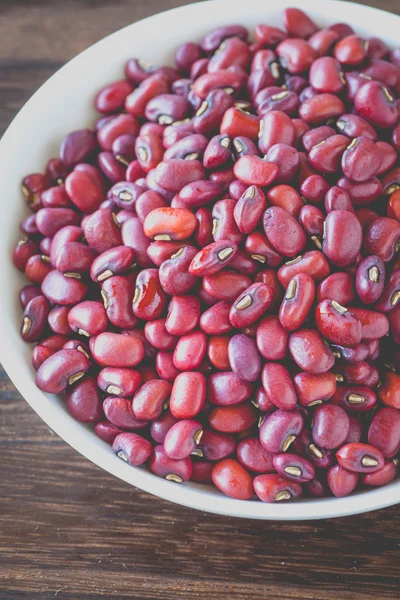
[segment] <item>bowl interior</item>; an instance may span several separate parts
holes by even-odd
[[[2,181],[0,232],[1,236],[0,255],[1,280],[4,290],[0,298],[0,315],[1,362],[14,383],[26,400],[45,422],[68,443],[94,463],[125,481],[162,498],[205,511],[250,518],[290,520],[333,517],[364,512],[400,502],[400,482],[395,482],[383,488],[360,493],[344,499],[302,500],[295,503],[269,505],[254,501],[246,502],[227,498],[211,487],[188,483],[181,486],[158,478],[146,470],[128,466],[115,456],[108,445],[96,437],[91,428],[78,423],[68,414],[61,399],[44,394],[34,385],[34,371],[31,365],[30,348],[19,337],[21,314],[17,292],[27,281],[14,268],[10,259],[13,246],[20,236],[18,222],[28,214],[20,190],[20,181],[27,173],[41,171],[49,158],[58,155],[60,141],[67,132],[92,125],[96,118],[92,103],[96,91],[106,84],[123,76],[123,65],[128,58],[135,57],[158,64],[172,64],[175,48],[187,40],[198,40],[212,28],[230,23],[241,23],[253,31],[258,22],[281,26],[282,10],[287,6],[298,6],[307,10],[321,27],[345,20],[360,34],[379,36],[392,45],[398,44],[399,16],[347,2],[320,0],[318,4],[300,0],[278,3],[266,0],[249,0],[240,3],[229,0],[217,0],[186,6],[159,14],[129,26],[97,43],[71,61],[46,82],[17,115],[0,142],[0,176]]]

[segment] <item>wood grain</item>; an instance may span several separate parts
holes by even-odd
[[[0,377],[0,600],[43,600],[53,598],[64,600],[131,599],[162,600],[257,600],[268,599],[291,600],[394,600],[399,597],[400,581],[400,516],[397,507],[357,517],[304,523],[268,523],[218,517],[193,511],[156,499],[119,481],[87,461],[63,442],[32,412],[2,371]],[[185,0],[148,0],[144,1],[74,0],[0,0],[0,133],[34,90],[67,60],[92,43],[122,26],[163,9],[184,4]],[[377,6],[400,13],[398,0],[375,1]]]

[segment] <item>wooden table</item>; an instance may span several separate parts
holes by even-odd
[[[211,599],[220,600],[302,599],[331,600],[393,600],[400,597],[400,515],[397,507],[357,517],[302,523],[257,522],[203,514],[156,499],[123,483],[90,463],[57,437],[28,406],[2,371],[0,379],[0,600],[41,600],[53,598],[60,600],[134,599],[143,600]],[[33,91],[67,60],[100,38],[124,25],[164,9],[184,4],[186,0],[0,0],[0,132],[5,128]],[[398,0],[368,2],[395,12],[400,12]]]

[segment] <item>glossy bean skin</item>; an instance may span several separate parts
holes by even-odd
[[[336,210],[329,213],[325,220],[324,236],[322,250],[329,260],[338,267],[348,266],[354,262],[361,247],[362,241],[362,228],[356,216],[346,211],[340,210]]]
[[[97,384],[100,389],[110,395],[125,396],[123,397],[131,396],[139,386],[141,382],[141,376],[139,372],[129,368],[104,367],[99,373],[97,379]]]
[[[336,453],[336,457],[340,465],[350,471],[360,473],[368,473],[375,472],[384,466],[384,458],[380,451],[369,444],[359,443],[353,443],[342,446]]]
[[[216,369],[224,371],[230,369],[231,367],[228,354],[228,349],[230,338],[229,336],[213,336],[208,338],[207,349],[207,355],[210,362]]]
[[[262,385],[270,401],[278,408],[290,411],[296,407],[297,401],[297,396],[290,373],[286,367],[278,363],[270,362],[264,365],[262,373]]]
[[[177,483],[181,483],[184,481],[188,481],[191,477],[193,468],[191,459],[188,457],[184,459],[175,460],[168,457],[163,446],[159,445],[154,448],[149,464],[150,469],[153,473],[170,481]]]
[[[78,279],[72,277],[68,277],[57,271],[53,270],[47,274],[42,283],[42,292],[51,303],[65,305],[72,305],[78,303],[85,297],[87,290],[87,285]]]
[[[267,194],[268,201],[273,205],[287,210],[290,214],[296,218],[298,217],[303,206],[300,194],[291,186],[284,184],[280,184],[270,189]]]
[[[302,431],[304,424],[304,420],[302,414],[297,409],[288,411],[280,409],[266,417],[260,429],[260,440],[264,448],[271,452],[277,453],[284,452],[288,449],[295,439]]]
[[[236,460],[227,458],[218,463],[213,469],[212,474],[212,479],[217,488],[230,497],[240,500],[249,500],[254,494],[252,477],[244,467]]]
[[[281,111],[271,111],[262,117],[260,128],[260,132],[258,145],[260,150],[263,154],[267,153],[271,147],[278,143],[283,143],[292,146],[295,140],[295,130],[292,121],[288,115]]]
[[[172,386],[168,381],[156,379],[153,379],[145,382],[136,392],[133,398],[132,404],[133,412],[138,419],[145,420],[153,420],[158,418],[161,414],[164,408],[164,405],[169,398],[171,392]]]
[[[325,404],[325,405],[317,407],[314,413],[313,418],[314,423],[312,429],[312,436],[315,443],[319,446],[332,450],[342,445],[346,440],[349,432],[350,422],[349,418],[344,409],[337,405],[331,404]]]
[[[364,247],[367,252],[379,256],[384,263],[388,262],[393,258],[400,238],[400,223],[397,221],[388,217],[379,217],[370,223],[366,231],[364,243]]]
[[[256,156],[250,155],[244,155],[235,164],[233,171],[236,179],[238,179],[249,186],[254,186],[265,187],[272,183],[278,176],[279,170],[278,166],[273,163]]]
[[[314,466],[320,469],[326,469],[332,465],[333,459],[333,453],[327,449],[321,448],[315,444],[312,438],[311,431],[304,428],[299,437],[297,437],[293,444],[294,449],[301,455],[305,456]]]
[[[245,234],[250,233],[256,226],[266,207],[266,201],[265,196],[261,189],[256,186],[250,186],[239,199],[235,205],[233,214],[236,223],[240,231]]]
[[[332,398],[332,402],[341,406],[346,409],[346,411],[351,413],[356,412],[363,412],[371,410],[377,404],[377,396],[372,390],[366,387],[353,385],[351,386],[338,386],[336,391]]]
[[[90,366],[89,360],[83,353],[76,350],[68,350],[62,349],[50,356],[40,367],[37,372],[35,381],[39,389],[48,393],[57,394],[66,389],[70,385],[85,375]]]
[[[265,235],[258,231],[254,231],[247,236],[245,246],[246,251],[254,261],[274,267],[281,265],[284,258],[280,254],[269,241]]]
[[[334,394],[336,390],[336,380],[334,375],[330,372],[316,375],[304,372],[300,372],[294,376],[293,381],[300,405],[307,407],[323,403],[331,398]]]
[[[120,246],[107,250],[95,258],[90,267],[90,276],[93,281],[103,281],[115,275],[121,275],[128,271],[134,261],[135,253],[133,249],[128,246]]]
[[[308,329],[302,329],[291,334],[289,338],[289,350],[293,359],[300,368],[305,371],[314,375],[318,374],[325,373],[331,369],[335,360],[332,352],[327,344],[323,340],[320,335],[316,330]]]
[[[250,286],[250,279],[243,275],[232,271],[220,271],[213,275],[204,277],[202,285],[203,289],[213,297],[218,300],[233,301]]]
[[[301,255],[292,260],[285,263],[278,271],[278,277],[282,286],[286,289],[291,279],[300,273],[305,273],[311,276],[316,281],[320,281],[328,277],[330,270],[330,266],[326,258],[322,252],[313,250]]]
[[[300,328],[306,319],[311,309],[315,296],[315,284],[313,279],[305,273],[299,273],[289,282],[287,290],[279,310],[279,320],[283,327],[288,331],[293,331]]]
[[[50,307],[48,300],[43,295],[39,295],[32,298],[27,304],[24,309],[21,328],[21,337],[27,342],[31,343],[39,340],[44,332]]]
[[[230,339],[228,347],[228,354],[230,366],[233,372],[243,381],[255,381],[259,378],[261,370],[261,362],[255,341],[244,334],[236,334]]]
[[[289,479],[278,474],[264,474],[256,476],[253,482],[255,492],[261,501],[266,503],[286,501],[295,498],[299,498],[302,494],[302,488],[301,484],[290,480]]]
[[[365,304],[372,304],[378,300],[382,295],[385,283],[385,269],[383,261],[376,255],[371,255],[367,257],[358,265],[356,277],[356,285],[357,293],[361,301]]]
[[[208,392],[207,396],[210,403],[220,406],[226,406],[237,405],[243,402],[249,398],[253,390],[253,387],[250,381],[241,379],[237,374],[232,371],[223,371],[211,375],[208,380]]]
[[[171,336],[185,335],[195,329],[200,319],[200,304],[198,298],[194,296],[185,295],[183,296],[173,296],[169,305],[168,314],[164,326],[167,333]],[[151,324],[150,322],[147,324],[148,328]],[[172,340],[168,340],[168,345]],[[160,348],[164,350],[168,348]]]
[[[185,418],[190,419],[196,416],[201,410],[205,401],[206,393],[206,380],[203,373],[193,371],[180,373],[175,379],[171,393],[170,402],[170,409],[173,416],[180,419]]]
[[[133,312],[135,316],[141,319],[148,320],[161,317],[166,307],[166,296],[161,286],[158,271],[155,269],[145,269],[140,272],[136,280],[135,294],[133,298],[132,305]]]
[[[339,304],[344,306],[352,302],[355,298],[355,288],[353,279],[347,272],[336,272],[329,276],[318,286],[317,293],[317,299],[320,303],[324,300],[330,300],[335,301]]]
[[[131,367],[140,363],[144,356],[144,348],[143,343],[137,338],[109,332],[103,332],[95,338],[93,347],[92,354],[95,359],[101,366],[108,367]]]
[[[138,466],[144,464],[151,456],[153,449],[150,442],[143,437],[135,433],[128,432],[126,433],[121,433],[114,439],[112,447],[113,451],[117,454],[117,456],[132,466]]]
[[[22,309],[25,309],[26,306],[31,299],[37,296],[41,295],[41,293],[40,288],[34,285],[27,285],[20,289],[19,296],[20,304]]]
[[[198,108],[193,120],[193,124],[195,132],[205,135],[209,135],[218,133],[221,120],[226,111],[233,105],[234,101],[231,95],[225,92],[224,90],[214,89],[209,93],[204,101]]]
[[[384,378],[383,385],[379,388],[378,392],[380,400],[387,406],[392,408],[399,409],[400,407],[400,390],[399,386],[400,382],[400,376],[396,373],[391,372],[387,372]]]
[[[176,423],[168,430],[164,442],[164,447],[165,451],[169,457],[175,460],[178,460],[186,458],[195,451],[203,433],[201,423],[194,420],[183,420]]]
[[[271,207],[265,211],[263,219],[263,225],[265,233],[268,239],[277,251],[285,256],[292,257],[298,255],[303,249],[306,243],[306,236],[304,231],[297,221],[288,213],[284,209],[277,207]]]
[[[91,423],[99,421],[103,416],[102,405],[95,378],[90,377],[85,377],[69,388],[66,395],[66,406],[68,411],[78,422]]]
[[[398,118],[397,110],[393,98],[388,90],[383,83],[376,81],[369,81],[357,91],[354,100],[354,104],[358,113],[372,123],[372,125],[384,128],[392,127],[397,122]]]
[[[232,305],[229,315],[229,319],[232,325],[237,328],[246,327],[257,321],[261,316],[269,307],[273,300],[273,292],[270,286],[264,283],[259,282],[253,284],[244,290],[236,299]]]
[[[159,271],[159,278],[161,286],[165,293],[171,295],[180,295],[188,292],[197,284],[197,277],[188,272],[188,268],[197,252],[195,248],[186,245],[183,250],[179,250],[161,264]]]
[[[330,490],[335,497],[344,497],[352,493],[357,486],[359,478],[358,474],[348,470],[339,464],[333,466],[328,470],[327,477],[327,482]]]
[[[393,408],[381,408],[375,415],[368,429],[368,442],[382,453],[385,458],[393,458],[398,452],[400,448],[400,414]]]
[[[103,332],[107,329],[108,323],[106,312],[102,303],[88,300],[75,305],[68,311],[68,322],[71,330],[88,337],[97,335]]]
[[[271,315],[264,318],[257,327],[256,340],[258,350],[265,359],[273,361],[281,360],[285,358],[287,354],[288,342],[289,335],[286,329],[281,324],[277,316]]]
[[[341,99],[334,95],[329,93],[322,93],[304,101],[301,105],[299,111],[299,116],[310,125],[318,125],[331,118],[341,115],[345,110],[345,106]]]
[[[237,244],[229,240],[221,239],[203,248],[193,259],[189,267],[189,272],[193,275],[200,276],[211,275],[219,271],[232,261],[237,253]]]
[[[331,300],[324,300],[317,305],[315,314],[316,324],[318,329],[322,335],[333,343],[344,346],[353,347],[360,343],[362,338],[363,332],[362,324],[354,313],[336,302]]]
[[[236,451],[239,462],[247,469],[254,473],[260,474],[265,473],[273,472],[273,455],[265,449],[257,438],[247,438],[247,439],[240,441]]]
[[[359,182],[363,182],[367,181],[378,173],[381,163],[381,155],[379,149],[372,140],[365,136],[361,136],[353,139],[351,143],[342,155],[342,169],[345,177],[352,181]]]
[[[200,327],[207,335],[218,335],[226,333],[232,329],[232,325],[229,319],[231,304],[226,301],[219,301],[201,314],[200,321]]]
[[[207,338],[203,331],[194,331],[182,336],[181,336],[175,348],[173,358],[175,367],[180,371],[192,371],[197,369],[201,365],[207,349]]]
[[[242,403],[234,406],[218,406],[211,410],[209,417],[209,423],[212,428],[218,432],[231,434],[238,433],[245,431],[256,423],[257,419],[256,413],[252,406],[246,403]]]
[[[101,293],[108,319],[115,326],[121,328],[134,328],[137,324],[137,317],[133,314],[132,307],[132,300],[134,296],[135,286],[132,280],[127,277],[121,276],[114,276],[106,279],[103,283]]]
[[[375,340],[381,338],[387,334],[389,330],[389,323],[387,318],[384,314],[364,308],[352,307],[351,312],[360,320],[362,327],[362,340]]]
[[[295,481],[302,483],[309,481],[315,477],[315,469],[311,462],[304,458],[292,453],[282,453],[274,456],[273,461],[273,465],[279,475],[288,479],[291,481]]]

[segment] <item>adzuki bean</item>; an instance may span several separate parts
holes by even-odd
[[[127,61],[123,77],[107,83],[93,98],[99,115],[94,126],[73,131],[63,137],[58,157],[50,158],[41,173],[27,174],[20,186],[30,215],[19,224],[23,237],[13,248],[12,261],[31,283],[20,290],[19,299],[23,311],[20,335],[33,346],[31,358],[38,388],[48,393],[64,393],[67,410],[76,420],[93,425],[96,434],[129,466],[148,465],[151,472],[173,482],[213,483],[223,493],[237,500],[288,501],[303,495],[344,497],[361,486],[385,486],[397,476],[400,435],[400,171],[397,165],[400,148],[400,53],[375,37],[367,39],[342,22],[323,29],[298,7],[283,10],[283,28],[259,23],[254,38],[243,25],[222,26],[176,49],[175,67],[146,65],[134,57]]]

